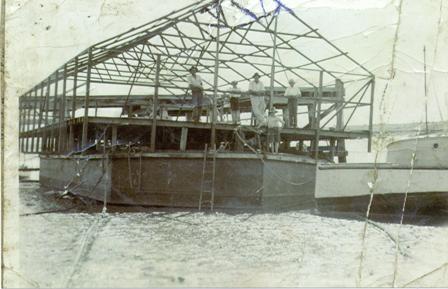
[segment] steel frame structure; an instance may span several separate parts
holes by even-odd
[[[154,116],[160,100],[188,100],[188,91],[186,83],[189,68],[193,65],[198,67],[205,83],[205,90],[214,105],[220,94],[225,93],[225,86],[234,80],[240,83],[249,81],[254,71],[271,80],[267,94],[272,98],[276,96],[276,90],[286,88],[287,78],[295,78],[301,81],[311,93],[308,101],[313,107],[315,119],[307,128],[315,130],[315,143],[319,143],[321,135],[336,121],[336,130],[342,133],[360,108],[367,107],[369,131],[363,135],[369,139],[368,151],[371,147],[373,105],[375,78],[373,74],[309,25],[293,11],[278,1],[273,0],[274,8],[267,12],[263,6],[263,13],[256,13],[232,0],[205,0],[188,6],[123,33],[95,44],[78,54],[20,97],[20,151],[29,153],[62,151],[67,139],[67,121],[76,117],[76,109],[84,108],[82,143],[86,145],[89,122],[89,108],[125,106],[134,101],[151,104]],[[307,42],[322,48],[322,55],[309,55],[305,50]],[[105,91],[111,87],[119,87],[124,93],[103,94],[91,93],[95,91]],[[212,131],[211,147],[213,147],[216,116],[212,116],[210,124]],[[282,20],[287,18],[294,25],[293,29]],[[229,21],[236,15],[240,15],[238,21]],[[157,126],[155,118],[152,125],[153,133]],[[350,112],[344,122],[343,111]],[[50,130],[42,129],[49,126],[59,128]],[[350,93],[346,85],[354,85]]]

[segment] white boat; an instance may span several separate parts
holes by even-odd
[[[392,213],[401,212],[406,197],[405,211],[409,213],[431,213],[437,211],[447,212],[448,204],[448,137],[420,137],[393,142],[388,145],[386,163],[354,164],[322,164],[317,167],[315,197],[320,209],[335,211],[366,211],[372,196],[371,213]]]

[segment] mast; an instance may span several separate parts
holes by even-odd
[[[428,104],[427,85],[427,79],[426,60],[426,46],[423,47],[424,59],[424,86],[425,104],[425,119],[426,135],[429,135],[428,118]]]

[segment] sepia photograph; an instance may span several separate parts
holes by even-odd
[[[448,287],[448,2],[444,0],[120,0],[2,0],[1,96],[2,288],[294,287]]]

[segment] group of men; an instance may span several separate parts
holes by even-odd
[[[261,76],[257,73],[255,73],[250,81],[247,93],[250,97],[252,113],[258,125],[267,125],[269,116],[266,116],[267,105],[269,101],[266,89],[264,85],[260,80]],[[289,83],[284,95],[287,99],[287,104],[283,106],[283,121],[285,126],[290,127],[297,127],[297,101],[301,94],[300,88],[296,86],[294,80],[290,78]],[[192,116],[193,121],[198,122],[201,114],[203,101],[203,85],[201,77],[197,74],[198,70],[194,65],[189,71],[188,81],[192,96],[193,111]],[[242,92],[238,85],[238,81],[232,81],[231,86],[228,90],[227,97],[229,98],[232,122],[236,124],[240,123],[240,99]],[[273,114],[271,111],[269,115]]]
[[[250,98],[252,113],[259,127],[263,126],[267,127],[267,136],[270,149],[273,153],[277,153],[280,145],[280,131],[283,126],[292,127],[297,127],[297,114],[298,98],[301,97],[301,91],[295,84],[293,79],[289,79],[289,85],[285,91],[284,95],[287,99],[287,104],[282,106],[283,114],[283,119],[278,118],[275,114],[275,110],[272,106],[266,117],[266,112],[269,101],[267,95],[267,91],[264,85],[260,80],[260,74],[255,73],[250,81],[248,91]],[[189,71],[188,81],[192,96],[192,103],[193,107],[192,118],[194,122],[199,122],[202,110],[203,98],[203,85],[201,77],[197,74],[198,70],[194,65]],[[232,81],[231,85],[226,94],[229,100],[232,120],[234,124],[240,124],[240,98],[242,94],[237,81]]]

